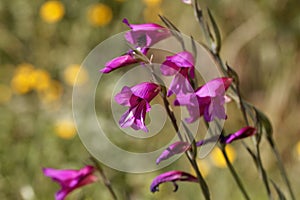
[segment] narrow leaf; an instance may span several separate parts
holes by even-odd
[[[271,182],[275,189],[277,193],[279,200],[286,200],[286,198],[284,194],[273,180],[271,180]]]
[[[221,36],[220,31],[214,18],[210,10],[210,9],[207,8],[208,14],[213,28],[214,34],[215,47],[214,51],[215,53],[219,53],[221,46]]]

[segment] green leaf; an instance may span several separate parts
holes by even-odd
[[[214,18],[209,8],[207,8],[208,14],[209,17],[211,22],[214,33],[215,48],[214,46],[213,49],[215,53],[219,53],[221,46],[221,36],[220,31]]]

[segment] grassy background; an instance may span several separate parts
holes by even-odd
[[[121,21],[125,16],[130,22],[137,23],[153,22],[160,23],[157,14],[162,14],[170,19],[187,35],[193,35],[196,40],[204,41],[199,27],[194,19],[192,9],[178,0],[126,0],[75,1],[63,0],[53,7],[44,7],[47,1],[33,0],[1,0],[0,5],[0,157],[0,199],[51,199],[59,186],[42,175],[41,167],[66,168],[81,168],[84,164],[89,163],[88,154],[77,135],[72,119],[72,85],[79,66],[86,56],[95,46],[108,37],[128,29]],[[298,176],[300,163],[300,128],[298,123],[300,116],[300,17],[298,0],[264,1],[213,0],[200,3],[203,8],[207,6],[211,9],[221,29],[223,41],[221,55],[240,75],[242,95],[268,115],[273,123],[276,142],[296,193],[300,197],[300,192],[296,190],[300,184]],[[159,172],[143,174],[127,174],[105,167],[106,172],[121,199],[201,199],[198,185],[190,183],[181,183],[177,193],[173,193],[171,184],[162,185],[160,193],[150,194],[149,187],[151,181]],[[199,163],[205,173],[214,199],[241,199],[241,196],[227,169],[218,164],[220,160],[211,155]],[[234,163],[253,199],[266,199],[265,190],[248,155],[238,142],[232,145],[235,153]],[[110,199],[109,194],[101,182],[73,192],[68,199]],[[278,172],[275,159],[270,153],[267,143],[263,140],[262,149],[264,163],[271,177],[286,191]],[[228,105],[232,118],[225,126],[230,130],[236,130],[243,124],[241,116],[233,105]],[[186,159],[182,158],[161,172],[174,169],[183,169],[190,171],[189,167],[185,166]]]

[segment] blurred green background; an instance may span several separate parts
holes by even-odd
[[[133,23],[160,22],[157,14],[162,14],[171,20],[183,33],[194,36],[197,41],[204,41],[200,29],[194,18],[192,8],[178,0],[125,0],[81,1],[1,0],[0,5],[0,156],[0,199],[15,199],[34,200],[52,199],[59,186],[41,173],[42,167],[78,169],[89,163],[89,156],[77,135],[72,116],[72,86],[81,63],[93,48],[108,37],[128,29],[121,21],[126,17]],[[276,142],[292,183],[296,196],[300,196],[299,188],[300,180],[298,176],[300,172],[300,65],[300,16],[298,0],[267,1],[257,0],[252,1],[224,0],[199,1],[203,9],[207,6],[211,9],[221,29],[223,41],[221,55],[239,74],[241,83],[242,95],[268,115],[273,123]],[[172,184],[161,185],[159,193],[151,194],[149,187],[152,179],[161,172],[173,169],[192,170],[184,164],[188,161],[183,157],[175,163],[159,172],[143,174],[127,174],[103,167],[121,199],[202,199],[198,184],[180,183],[178,193],[172,193]],[[213,199],[241,199],[242,197],[218,153],[214,152],[199,163],[211,189]],[[238,142],[232,145],[228,151],[250,194],[253,199],[266,199],[265,191],[250,157]],[[110,199],[109,194],[101,181],[71,193],[68,199]],[[287,191],[279,174],[274,158],[265,140],[262,144],[263,160],[267,170],[283,191]],[[231,131],[237,130],[244,122],[234,105],[228,105],[231,118],[235,120],[230,120],[226,126]],[[84,82],[88,77],[82,76],[78,80]]]

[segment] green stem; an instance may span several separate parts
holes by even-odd
[[[199,169],[194,156],[189,156],[188,152],[185,152],[185,154],[196,173],[199,183],[199,185],[202,191],[202,193],[206,200],[210,200],[210,194],[209,189]],[[183,141],[183,139],[180,133],[177,123],[176,118],[173,112],[170,107],[169,103],[165,95],[164,94],[160,95],[162,96],[164,103],[165,108],[168,115],[177,134],[180,140]],[[198,149],[194,149],[195,152]]]
[[[224,147],[220,147],[220,151],[221,150],[224,157],[227,165],[234,179],[243,195],[246,200],[250,200],[250,198],[245,189],[240,178],[239,177],[233,166],[228,157],[227,153],[225,149],[225,145]]]
[[[99,163],[95,158],[91,156],[90,158],[92,162],[93,162],[97,169],[97,170],[99,173],[102,179],[104,184],[108,190],[112,197],[112,199],[117,200],[117,197],[115,193],[109,180],[106,176],[103,169],[102,170],[102,166]]]
[[[284,166],[282,163],[282,161],[276,146],[273,142],[272,148],[272,152],[273,151],[276,157],[279,168],[281,175],[283,178],[287,186],[292,200],[295,200],[295,197],[289,180]]]
[[[206,200],[210,200],[210,194],[208,186],[199,170],[197,163],[195,159],[191,159],[187,153],[186,154],[186,155],[188,158],[193,168],[196,173],[198,180],[200,184],[199,184],[203,194]]]
[[[225,149],[225,145],[221,144],[220,143],[219,147],[222,153],[230,172],[238,186],[241,192],[246,200],[250,200],[250,198],[239,176],[233,166],[228,157],[228,155]],[[219,129],[221,132],[221,136],[224,136],[225,134],[224,130],[222,130],[220,125],[218,122],[217,125]],[[208,123],[206,123],[207,128],[208,127]]]
[[[264,168],[262,163],[260,151],[259,145],[257,142],[256,148],[257,154],[256,159],[257,157],[257,164],[259,165],[257,165],[262,177],[264,185],[265,185],[265,190],[266,188],[267,194],[269,199],[272,200],[272,197],[270,188],[267,174]]]

